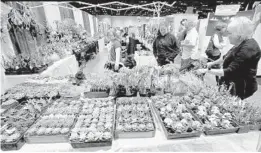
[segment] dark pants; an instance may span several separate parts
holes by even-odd
[[[220,84],[224,84],[228,87],[226,88],[231,88],[230,93],[232,95],[237,96],[242,99],[245,99],[251,96],[257,91],[258,87],[257,82],[255,78],[251,79],[239,79],[231,81],[232,80],[226,80],[222,77],[220,80]]]

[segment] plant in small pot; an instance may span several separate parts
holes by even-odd
[[[129,86],[125,84],[127,83],[127,81],[126,74],[124,73],[114,73],[116,74],[112,74],[111,79],[112,77],[113,82],[116,86],[117,90],[116,93],[117,91],[117,95],[118,97],[122,97],[126,96],[126,86]]]
[[[240,110],[240,112],[236,112],[235,115],[236,116],[240,118],[239,123],[241,125],[248,125],[246,126],[250,129],[248,130],[261,130],[261,108],[253,105],[252,103],[246,102],[243,108],[243,109]]]
[[[86,78],[83,72],[81,70],[77,72],[75,76],[75,85],[80,86]]]
[[[259,130],[260,128],[261,122],[258,123],[258,120],[260,120],[261,113],[260,112],[260,108],[255,106],[253,106],[253,104],[244,100],[244,101],[238,98],[229,98],[229,100],[230,102],[224,106],[227,110],[228,108],[230,112],[232,112],[234,118],[239,125],[240,129],[239,127],[238,133],[246,133],[250,131],[250,129],[253,130]]]
[[[126,96],[129,97],[135,96],[136,93],[135,88],[135,83],[134,85],[135,81],[131,81],[133,80],[132,70],[130,70],[125,74],[126,82],[125,88],[126,90]]]

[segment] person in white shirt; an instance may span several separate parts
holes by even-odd
[[[200,53],[198,50],[199,41],[199,37],[198,33],[196,29],[197,21],[187,21],[185,24],[185,29],[186,27],[187,34],[184,41],[181,41],[182,52],[181,61],[181,69],[185,68],[186,67],[191,64],[194,60],[198,60],[200,57]]]

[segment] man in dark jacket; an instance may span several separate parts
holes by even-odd
[[[167,27],[168,27],[166,23],[161,23],[159,26],[159,31],[158,35],[153,44],[153,53],[157,61],[159,66],[161,66],[174,62],[175,57],[179,54],[180,50],[178,46],[177,40],[176,40],[175,36],[169,33],[168,34]]]

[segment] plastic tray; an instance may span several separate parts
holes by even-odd
[[[152,103],[155,114],[157,117],[161,125],[165,135],[167,139],[174,139],[185,138],[200,137],[200,135],[203,133],[200,131],[196,131],[189,133],[173,134],[168,132],[163,123],[158,111],[154,106]],[[196,118],[195,119],[196,121]]]
[[[70,141],[71,146],[74,148],[83,148],[98,147],[110,146],[112,145],[112,141],[114,138],[112,137],[111,141],[97,142],[84,142]],[[113,131],[114,133],[115,126],[116,110],[115,99],[113,99],[114,103],[114,119],[112,124],[113,124],[111,132],[112,132],[112,136],[114,136]],[[73,129],[77,121],[77,119],[73,127],[71,128]]]
[[[26,142],[27,143],[31,144],[44,143],[60,143],[69,142],[69,134],[59,135],[43,135],[39,136],[37,135],[33,136],[29,136],[25,134],[24,138]],[[76,124],[77,116],[75,116],[75,118],[72,126],[71,126],[69,131],[70,131],[72,127]],[[38,119],[35,123],[39,121],[40,118],[38,118]]]
[[[204,130],[204,133],[207,135],[213,135],[224,134],[233,133],[237,133],[239,129],[238,123],[235,121],[230,121],[237,126],[233,127],[235,128],[225,129],[218,129],[208,130]],[[190,111],[192,115],[193,113],[193,115],[199,122],[203,124],[200,118],[191,110]],[[240,132],[246,131],[248,130],[244,129],[243,131],[243,126]],[[243,132],[245,133],[247,132]]]
[[[109,97],[109,94],[106,92],[85,92],[84,95],[86,98],[104,98]]]
[[[120,132],[116,130],[115,131],[115,138],[150,138],[155,136],[155,132],[156,128],[154,119],[153,117],[152,108],[149,102],[147,102],[149,106],[150,109],[150,113],[152,118],[152,122],[154,126],[154,130],[153,131],[137,132]],[[114,123],[116,124],[116,122]],[[114,126],[116,127],[116,125]],[[115,116],[116,118],[116,115]]]
[[[250,125],[239,125],[239,127],[237,133],[248,133],[250,130]]]
[[[46,136],[25,136],[24,138],[26,142],[27,143],[31,144],[42,143],[62,143],[69,142],[69,140],[68,135],[48,135],[50,136],[44,135]]]
[[[19,150],[25,143],[24,138],[23,140],[23,136],[22,136],[18,139],[17,140],[17,141],[10,143],[1,143],[1,150],[4,151]]]
[[[259,123],[255,125],[249,125],[250,130],[257,130],[255,131],[261,130],[261,123]]]
[[[71,142],[71,146],[74,148],[84,148],[95,147],[99,147],[110,146],[112,145],[112,141],[106,141],[104,142],[87,142],[89,143],[81,142]]]
[[[155,136],[155,129],[154,131],[142,132],[123,132],[115,131],[115,138],[150,138]]]
[[[234,121],[231,122],[236,125],[236,127],[228,129],[218,129],[208,130],[204,130],[205,135],[216,135],[223,134],[234,133],[238,132],[239,128],[238,124]],[[195,118],[197,120],[201,123],[203,124],[202,121],[192,110],[188,109],[189,111]]]
[[[222,129],[208,130],[207,130],[203,132],[207,135],[217,135],[221,134],[236,133],[237,132],[239,128],[237,127],[233,128],[227,129]]]

